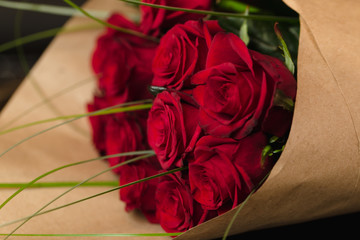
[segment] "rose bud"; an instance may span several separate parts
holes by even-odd
[[[261,133],[256,133],[238,141],[230,138],[219,138],[208,135],[199,139],[194,151],[195,158],[194,162],[189,162],[189,176],[191,192],[195,200],[202,205],[203,209],[213,210],[217,210],[220,214],[236,206],[244,200],[248,195],[259,183],[269,171],[271,163],[266,160],[263,166],[262,161],[262,152],[267,143],[266,137]]]
[[[205,16],[201,14],[196,14],[187,12],[177,11],[172,11],[164,9],[147,6],[141,6],[140,8],[142,13],[141,26],[142,31],[146,34],[154,36],[158,36],[162,32],[166,32],[170,28],[177,24],[182,24],[189,20],[196,20],[200,19]],[[199,10],[210,10],[211,6],[211,0],[200,0],[196,1],[182,0],[141,0],[145,3],[156,4],[166,6]]]
[[[154,74],[152,85],[157,86],[180,90],[184,87],[190,86],[189,78],[195,73],[205,67],[205,63],[208,50],[208,45],[211,41],[214,34],[222,30],[219,26],[216,21],[207,21],[203,22],[199,21],[189,21],[184,24],[175,26],[162,37],[154,58],[152,67]]]
[[[277,89],[281,89],[288,97],[294,98],[296,90],[296,81],[292,75],[278,59],[248,50],[246,46],[240,38],[233,34],[219,32],[214,38],[209,49],[206,65],[206,69],[194,75],[191,81],[197,86],[194,90],[194,96],[201,106],[199,118],[200,124],[206,133],[220,137],[231,137],[236,139],[240,139],[248,135],[257,127],[261,126],[269,111],[273,106],[273,100]]]
[[[173,91],[164,91],[158,94],[153,103],[153,105],[149,113],[148,124],[148,143],[155,152],[160,163],[163,169],[168,169],[176,166],[179,167],[183,166],[183,159],[186,148],[192,148],[188,145],[191,143],[193,144],[196,142],[192,139],[199,137],[201,129],[197,126],[198,108],[190,103],[183,100],[187,98],[180,96],[183,94]]]

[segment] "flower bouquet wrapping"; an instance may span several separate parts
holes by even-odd
[[[300,222],[359,210],[357,181],[359,173],[359,130],[360,124],[358,104],[359,72],[353,67],[359,64],[356,58],[360,38],[350,29],[357,29],[360,23],[356,13],[356,1],[344,5],[335,0],[331,3],[287,0],[287,4],[299,13],[301,22],[300,40],[297,64],[297,85],[291,73],[280,60],[248,49],[243,41],[236,35],[225,31],[216,21],[193,19],[199,16],[175,14],[162,15],[153,10],[145,12],[144,19],[160,16],[166,19],[152,19],[154,25],[137,27],[119,15],[113,15],[108,22],[147,34],[149,39],[134,37],[123,45],[122,51],[132,50],[129,55],[117,54],[118,45],[111,40],[118,32],[109,27],[104,37],[98,38],[103,31],[85,31],[59,36],[53,42],[2,113],[1,120],[5,122],[28,107],[23,104],[40,102],[38,85],[49,96],[72,84],[74,79],[87,79],[96,74],[95,80],[67,93],[30,113],[17,124],[52,118],[58,113],[69,116],[81,112],[86,104],[89,111],[95,111],[118,104],[151,98],[151,91],[155,96],[150,112],[140,111],[90,117],[91,126],[85,118],[68,122],[20,145],[13,151],[7,151],[25,137],[35,135],[45,127],[34,126],[2,136],[3,162],[1,182],[29,181],[42,172],[57,168],[59,163],[66,164],[107,154],[152,148],[157,155],[113,169],[116,174],[108,172],[98,177],[104,180],[114,180],[120,174],[120,185],[162,172],[187,167],[181,171],[120,190],[121,203],[116,192],[73,206],[36,217],[23,226],[18,232],[69,233],[124,233],[183,232],[177,239],[210,239],[222,236],[231,222],[230,234]],[[4,222],[32,214],[41,206],[61,193],[62,189],[52,189],[50,193],[41,189],[33,189],[13,199],[2,211]],[[80,181],[106,167],[105,162],[95,162],[90,165],[76,166],[48,176],[52,180]],[[77,189],[56,202],[60,205],[98,193],[101,187]],[[85,6],[90,7],[118,10],[129,15],[138,13],[120,3],[91,1]],[[280,158],[264,151],[270,142],[287,136],[291,123],[291,130]],[[279,96],[296,101],[293,117],[283,106],[279,107],[273,96]],[[130,157],[108,157],[110,166],[116,166]],[[159,34],[158,29],[166,29],[158,44],[150,39]],[[74,17],[67,26],[88,21]],[[147,219],[133,211],[129,213],[124,210],[140,209]],[[2,191],[1,200],[5,200],[12,191]],[[93,55],[94,39],[98,39],[98,47]],[[94,85],[102,91],[93,95]],[[341,24],[337,19],[347,19],[346,25]],[[322,18],[326,11],[334,14]],[[92,70],[88,64],[93,58]],[[115,38],[121,43],[123,36]],[[173,67],[169,62],[179,62]],[[212,186],[207,179],[217,183]],[[150,89],[139,85],[151,85]],[[94,135],[90,140],[90,128]]]

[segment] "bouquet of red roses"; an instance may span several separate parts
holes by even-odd
[[[104,31],[90,30],[57,36],[2,113],[1,120],[9,121],[32,105],[38,107],[16,123],[29,126],[29,120],[44,124],[44,119],[67,120],[44,130],[41,124],[34,124],[20,131],[10,131],[0,139],[2,166],[0,173],[2,183],[30,182],[17,192],[1,189],[3,202],[0,207],[3,227],[25,220],[16,230],[5,228],[4,232],[15,231],[31,219],[40,215],[39,221],[32,221],[25,225],[20,233],[34,236],[57,235],[79,237],[90,236],[95,237],[116,236],[175,236],[179,239],[209,239],[259,229],[307,221],[360,210],[358,181],[359,171],[359,73],[357,69],[360,44],[357,30],[360,25],[358,14],[359,3],[353,0],[349,5],[339,1],[285,0],[287,4],[299,14],[301,26],[298,43],[298,22],[285,23],[283,17],[271,16],[254,7],[247,8],[235,1],[126,1],[140,5],[140,13],[120,3],[90,0],[85,8],[120,10],[101,23],[108,27]],[[49,174],[52,181],[73,181],[70,189],[58,196],[59,188],[47,189],[32,189],[13,199],[15,195]],[[99,178],[104,181],[115,180],[115,188],[101,193],[97,182],[89,182],[90,188],[77,187],[110,169],[114,171]],[[96,77],[95,85],[88,84],[60,95],[60,91],[74,86],[74,79],[86,79],[91,75]],[[68,22],[66,29],[91,20],[77,17]],[[89,120],[77,115],[87,103]],[[42,106],[38,90],[43,89],[48,98]],[[43,209],[61,197],[63,202],[49,210]],[[107,162],[94,162],[88,165],[89,160],[77,162],[82,159],[98,160],[107,158]],[[152,224],[137,215],[135,209],[141,211]],[[101,195],[93,201],[67,207]],[[227,2],[232,2],[231,9],[238,13],[228,12]],[[347,25],[339,23],[338,19],[346,19]],[[77,192],[63,196],[76,187]],[[160,233],[161,227],[170,234]],[[273,12],[282,13],[276,6]],[[103,109],[117,110],[104,113]],[[87,134],[90,128],[93,139]]]
[[[296,82],[294,76],[280,59],[249,49],[239,36],[220,27],[219,20],[204,20],[204,15],[160,9],[145,5],[141,7],[141,21],[138,26],[119,14],[113,14],[107,21],[112,25],[143,34],[139,36],[109,28],[98,38],[96,48],[92,58],[93,69],[98,76],[98,90],[93,102],[88,106],[89,111],[95,111],[123,103],[151,98],[151,93],[155,96],[149,113],[145,111],[90,117],[92,123],[94,144],[100,153],[106,155],[152,148],[157,155],[113,169],[120,175],[120,185],[125,184],[166,171],[181,168],[181,171],[125,188],[120,190],[120,197],[126,204],[126,210],[140,209],[151,222],[159,222],[167,232],[181,232],[228,211],[243,202],[264,180],[279,156],[286,141],[292,118],[293,103],[296,93]],[[213,3],[209,0],[201,1],[142,1],[190,9],[209,10]],[[125,161],[126,157],[108,158],[111,167]]]

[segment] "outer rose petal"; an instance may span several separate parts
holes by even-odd
[[[272,163],[266,160],[265,166],[261,164],[261,157],[262,151],[267,143],[267,139],[264,134],[259,132],[237,141],[233,139],[225,138],[218,138],[211,136],[204,136],[198,142],[195,149],[195,160],[189,163],[189,177],[191,190],[195,200],[201,204],[204,209],[217,210],[220,214],[236,206],[246,198],[253,188],[257,186],[269,171]]]
[[[114,116],[109,116],[109,120],[107,122],[105,127],[106,135],[106,141],[105,139],[106,147],[106,151],[107,155],[110,155],[119,153],[135,151],[140,150],[144,150],[144,144],[143,134],[140,127],[134,119],[130,119],[124,114],[118,114]],[[132,156],[128,157],[118,157],[108,158],[108,161],[111,167],[116,165],[128,159],[132,158]],[[113,171],[117,173],[121,172],[121,168],[115,168]]]
[[[153,67],[154,77],[152,85],[159,86],[178,90],[190,87],[190,77],[195,73],[205,68],[205,63],[209,45],[212,40],[213,35],[219,31],[223,31],[215,21],[207,21],[203,22],[197,21],[189,21],[184,24],[177,25],[170,30],[162,37],[153,62]]]
[[[205,133],[220,137],[231,137],[236,139],[240,139],[245,137],[253,131],[264,130],[271,134],[279,134],[285,131],[279,126],[275,126],[274,129],[269,128],[270,124],[264,123],[280,117],[279,111],[273,111],[273,101],[276,91],[281,90],[292,99],[295,95],[296,89],[296,82],[292,75],[280,61],[272,57],[248,50],[242,40],[234,34],[220,32],[216,34],[211,43],[207,57],[206,69],[197,73],[192,76],[191,83],[195,85],[194,96],[200,106],[200,116],[199,114],[200,126],[204,129]],[[289,125],[288,116],[283,121],[275,123],[277,125],[284,124],[287,128]]]
[[[120,199],[126,203],[126,210],[130,211],[136,208],[140,209],[150,222],[155,223],[160,223],[156,215],[156,210],[155,195],[159,180],[155,178],[151,180],[146,181],[123,188],[120,191]],[[120,185],[122,185],[148,177],[153,175],[158,174],[158,169],[151,164],[149,159],[141,160],[130,165],[125,165],[120,168]]]
[[[211,216],[215,216],[214,213],[209,213],[201,208],[199,204],[194,201],[189,188],[187,179],[180,176],[180,174],[172,174],[162,177],[157,189],[156,198],[157,215],[163,229],[167,232],[180,232],[185,231],[194,226],[206,220]]]
[[[233,34],[229,33],[220,32],[215,35],[214,39],[209,49],[209,51],[206,66],[207,68],[229,62],[233,63],[237,67],[243,70],[252,71],[253,62],[246,45],[240,38]]]
[[[183,98],[175,92],[164,91],[164,92],[158,94],[153,103],[153,106],[149,113],[148,124],[148,140],[149,144],[156,154],[163,169],[168,169],[177,166],[182,166],[183,164],[182,159],[184,154],[194,135],[197,136],[196,132],[197,130],[197,120],[198,110],[196,107],[181,101],[185,98]]]
[[[204,15],[190,13],[178,11],[172,11],[145,6],[140,7],[142,13],[141,28],[144,33],[149,35],[158,36],[162,32],[166,32],[170,28],[175,25],[184,23],[189,20],[196,20],[200,19],[204,17]],[[180,0],[142,0],[142,2],[175,7],[202,10],[210,10],[211,4],[211,0],[200,0],[196,1]]]

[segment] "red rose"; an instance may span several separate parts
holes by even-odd
[[[195,200],[201,204],[204,209],[214,210],[218,210],[220,214],[236,206],[246,198],[253,188],[257,186],[264,176],[268,173],[271,164],[267,161],[263,167],[261,163],[261,158],[262,152],[267,143],[266,137],[261,133],[256,133],[238,141],[230,138],[219,138],[208,135],[201,138],[196,145],[194,154],[195,160],[189,163],[189,176],[191,191]]]
[[[105,126],[105,134],[106,154],[109,155],[140,150],[145,150],[144,143],[144,133],[140,126],[135,119],[131,118],[124,113],[120,113],[109,116]],[[127,156],[125,157],[116,157],[108,158],[108,161],[111,167],[116,165],[126,160],[133,158],[133,156]],[[117,173],[121,172],[121,168],[115,168],[113,171]]]
[[[153,105],[149,113],[148,124],[148,141],[150,146],[154,150],[163,169],[168,169],[175,166],[179,167],[183,165],[182,159],[184,154],[190,143],[193,143],[192,138],[196,138],[200,133],[200,129],[197,124],[198,109],[190,103],[183,100],[188,96],[184,94],[180,95],[174,91],[164,91],[158,94],[153,103]]]
[[[92,57],[92,66],[95,73],[99,75],[98,86],[103,95],[110,96],[123,96],[124,102],[129,101],[143,99],[151,97],[147,90],[146,86],[151,84],[152,75],[151,64],[156,51],[157,44],[151,41],[115,30],[111,28],[107,28],[105,33],[98,38],[96,47]],[[118,14],[113,14],[108,20],[109,23],[124,28],[136,31],[140,31],[139,27]]]
[[[216,21],[208,21],[204,22],[198,21],[189,21],[184,24],[175,26],[162,37],[154,58],[152,67],[154,75],[152,85],[165,87],[179,90],[185,86],[189,86],[189,80],[192,75],[205,67],[205,63],[208,50],[208,45],[211,41],[214,34],[222,30],[219,26]]]
[[[156,215],[156,210],[155,195],[159,180],[157,177],[153,179],[149,180],[139,183],[120,189],[120,199],[126,203],[126,210],[129,211],[136,209],[140,209],[150,222],[155,223],[160,223]],[[122,185],[148,177],[159,173],[158,170],[152,162],[150,158],[145,160],[140,160],[132,164],[126,165],[120,167],[120,185]]]
[[[171,11],[163,9],[146,6],[141,6],[142,18],[141,24],[141,28],[143,32],[150,35],[157,36],[162,32],[164,32],[175,25],[178,24],[184,23],[189,20],[196,20],[200,19],[204,17],[204,15],[178,11]],[[175,7],[191,9],[200,10],[210,10],[212,0],[200,0],[196,1],[182,0],[143,0],[142,2],[161,5]]]
[[[104,155],[106,150],[105,141],[105,137],[104,130],[107,116],[106,115],[104,116],[93,116],[89,117],[90,127],[91,125],[92,131],[92,141],[95,146],[95,147],[99,152],[102,155]],[[106,107],[101,107],[101,103],[103,102],[101,98],[94,96],[94,100],[93,102],[88,104],[87,107],[88,112],[93,112]],[[106,106],[105,103],[102,105]]]
[[[181,178],[178,174],[172,174],[162,177],[157,189],[156,196],[157,215],[161,225],[163,229],[167,232],[183,232],[207,219],[208,212],[201,209],[200,205],[199,205],[194,201],[192,196],[188,185],[185,179]]]
[[[219,32],[214,38],[209,49],[206,65],[207,68],[193,76],[192,83],[199,86],[194,91],[194,96],[201,106],[199,118],[200,124],[206,133],[216,136],[223,137],[231,137],[237,139],[241,139],[253,131],[255,127],[260,126],[270,110],[273,106],[273,99],[277,89],[280,89],[291,98],[295,98],[296,86],[296,81],[292,75],[278,59],[248,50],[246,46],[240,38],[233,34]]]
[[[92,59],[92,64],[94,72],[98,75],[98,92],[94,97],[94,101],[88,105],[88,111],[94,111],[130,101],[134,101],[143,99],[147,99],[152,97],[147,88],[151,81],[153,76],[151,67],[157,44],[151,41],[115,30],[111,28],[107,28],[104,34],[98,38],[97,43]],[[105,155],[144,149],[147,145],[143,136],[146,132],[146,126],[147,111],[139,111],[131,113],[89,117],[93,132],[93,141],[100,154]],[[139,27],[118,14],[113,14],[108,20],[109,23],[124,28],[136,31],[140,31]],[[119,158],[110,158],[109,161],[111,166],[123,161],[128,158],[123,157]]]

